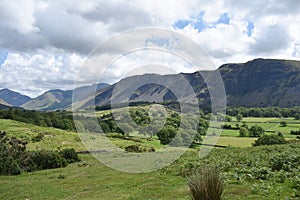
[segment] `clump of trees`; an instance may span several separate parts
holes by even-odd
[[[129,117],[133,120],[127,123],[117,123],[112,113],[105,114],[100,116],[98,120],[102,129],[106,134],[111,133],[117,133],[126,137],[126,133],[135,131],[136,129],[141,134],[152,137],[156,135],[160,141],[164,145],[169,144],[173,146],[188,146],[193,143],[198,143],[202,141],[201,135],[205,135],[209,125],[207,121],[202,118],[189,116],[182,119],[178,113],[174,112],[170,113],[167,117],[164,113],[158,112],[153,112],[151,116],[155,116],[150,125],[150,117],[147,111],[143,108],[131,108]],[[120,115],[122,118],[122,113]],[[162,125],[162,121],[164,122]]]
[[[265,135],[259,138],[255,141],[254,140],[253,146],[269,145],[282,144],[287,144],[287,141],[284,139],[285,138],[278,135]]]
[[[21,140],[14,137],[8,137],[6,132],[0,132],[0,175],[16,175],[20,174],[24,171],[29,172],[46,169],[50,169],[55,168],[64,167],[68,165],[68,163],[78,162],[80,160],[77,153],[74,149],[67,149],[60,151],[41,150],[37,151],[27,151],[26,148],[27,143]]]
[[[228,115],[233,116],[241,115],[244,117],[293,117],[296,119],[300,119],[300,108],[288,108],[272,107],[268,107],[264,108],[258,107],[251,108],[247,107],[227,107],[227,111],[226,111]]]
[[[246,124],[242,124],[244,125],[241,125],[239,132],[239,136],[242,137],[260,137],[264,135],[265,131],[263,128],[257,125],[252,126],[249,128]]]
[[[125,150],[126,152],[139,153],[151,152],[155,152],[155,151],[154,147],[150,146],[152,147],[143,147],[139,145],[133,144],[135,145],[130,145],[125,147]]]
[[[74,131],[75,129],[75,125],[74,125],[72,113],[64,111],[46,112],[39,112],[31,110],[25,110],[17,108],[11,108],[7,110],[0,110],[0,119],[9,119],[19,121],[25,123],[41,126],[48,127],[52,127],[61,129]]]
[[[300,135],[300,130],[292,130],[291,129],[290,134],[295,135]]]

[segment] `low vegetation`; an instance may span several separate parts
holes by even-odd
[[[21,140],[14,137],[9,138],[5,132],[0,132],[0,175],[17,175],[23,172],[29,172],[46,169],[51,169],[55,168],[66,167],[68,163],[78,162],[80,160],[75,150],[73,149],[65,149],[61,151],[47,150],[31,151],[27,151],[26,148],[27,143]]]
[[[182,157],[166,168],[150,173],[133,175],[115,171],[104,166],[89,155],[77,155],[76,151],[84,150],[76,133],[70,131],[41,127],[46,125],[35,126],[9,120],[1,120],[0,128],[9,132],[1,137],[1,174],[11,175],[23,173],[19,176],[0,176],[0,182],[5,182],[0,188],[0,199],[7,199],[11,198],[20,199],[43,199],[46,194],[49,199],[101,199],[233,199],[298,199],[300,194],[300,141],[295,139],[300,128],[300,123],[297,119],[298,109],[287,109],[267,108],[263,109],[241,108],[229,108],[232,115],[213,115],[203,112],[179,129],[179,125],[182,119],[174,110],[169,110],[165,113],[150,113],[159,120],[167,118],[163,128],[159,128],[159,124],[149,127],[151,117],[148,112],[150,107],[146,106],[142,107],[131,107],[130,112],[130,117],[134,123],[123,123],[121,129],[109,110],[97,112],[98,120],[107,137],[116,145],[125,151],[139,154],[158,151],[172,140],[180,146],[192,143],[191,147]],[[224,129],[217,143],[228,148],[214,148],[205,158],[199,158],[197,148],[202,148],[201,143],[203,138],[207,137],[206,132],[211,118],[226,120],[226,124],[222,126],[215,122],[213,130]],[[258,115],[259,112],[265,118],[256,118],[248,116]],[[201,126],[193,131],[195,122]],[[59,111],[52,115],[60,115]],[[43,169],[53,169],[44,171]],[[37,171],[33,173],[26,172]]]
[[[206,166],[201,169],[197,170],[194,174],[190,176],[188,180],[188,184],[192,199],[195,200],[219,200],[223,199],[224,191],[224,182],[222,177],[221,177],[219,169],[215,166]]]

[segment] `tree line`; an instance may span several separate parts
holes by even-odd
[[[72,114],[71,112],[62,111],[48,112],[40,112],[32,110],[27,110],[16,108],[11,108],[7,110],[0,110],[0,119],[9,119],[22,122],[24,123],[36,125],[46,127],[52,127],[61,129],[66,130],[74,131],[75,127]]]

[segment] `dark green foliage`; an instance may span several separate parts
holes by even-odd
[[[281,170],[289,172],[293,170],[296,167],[300,166],[300,156],[298,155],[292,155],[284,153],[279,153],[281,154],[277,154],[271,157],[270,164],[272,170],[275,171],[279,171]]]
[[[38,142],[42,140],[44,136],[44,133],[38,133],[38,135],[32,138],[32,142]]]
[[[295,132],[295,130],[291,130],[290,134],[291,133],[293,135],[300,135],[300,130],[296,130]]]
[[[240,114],[244,117],[293,117],[296,119],[300,119],[300,109],[298,108],[291,108],[271,107],[227,107],[227,114],[232,116],[236,116],[239,114]]]
[[[239,131],[239,136],[242,137],[247,137],[249,133],[248,129],[244,127],[241,127]]]
[[[60,155],[69,163],[79,162],[80,160],[77,153],[74,149],[65,149],[60,151]]]
[[[169,144],[176,135],[177,131],[172,127],[164,127],[164,128],[160,130],[157,134],[158,137],[161,143],[162,144],[164,145]]]
[[[30,154],[30,158],[31,158],[36,168],[35,170],[53,169],[54,168],[66,167],[67,165],[67,160],[61,156],[59,152],[57,151],[41,150],[39,151],[31,152]]]
[[[152,147],[142,147],[139,145],[130,145],[125,147],[125,151],[135,153],[140,153],[151,152],[155,152],[155,149]]]
[[[7,137],[6,132],[1,132],[0,130],[0,175],[16,175],[21,173],[21,167],[24,162],[27,158],[26,145],[27,143],[20,140],[14,137],[10,138]]]
[[[193,200],[219,200],[223,199],[224,187],[224,182],[220,174],[220,173],[219,169],[215,166],[207,166],[203,168],[198,170],[191,176],[190,176],[188,180],[188,184],[191,196]]]
[[[239,127],[235,127],[229,124],[225,124],[220,127],[224,129],[235,130],[239,130]]]
[[[130,109],[130,116],[135,123],[141,126],[144,126],[150,123],[150,118],[149,114],[145,109],[141,108],[137,108],[133,109],[134,108]]]
[[[0,132],[0,175],[14,175],[21,174],[23,170],[28,172],[33,171],[45,169],[50,169],[54,168],[65,167],[69,163],[76,162],[80,160],[77,154],[74,149],[67,149],[60,151],[62,152],[57,151],[43,150],[31,152],[26,151],[26,145],[27,143],[14,137],[8,138],[5,132]]]
[[[243,115],[239,114],[237,114],[236,118],[238,119],[236,120],[240,122],[243,118]]]
[[[264,133],[265,132],[263,128],[257,125],[253,126],[251,126],[249,130],[249,137],[261,137]]]
[[[254,142],[253,146],[269,145],[282,144],[286,144],[287,142],[284,138],[277,135],[265,135],[259,138]]]
[[[232,117],[228,115],[226,115],[226,117],[225,121],[227,122],[231,122],[232,121]]]
[[[287,126],[287,122],[285,121],[281,121],[280,124],[281,127],[286,127]]]
[[[12,157],[4,156],[6,157],[0,157],[0,175],[16,175],[21,174],[22,171],[20,167],[14,158]]]
[[[0,119],[10,119],[26,123],[40,126],[51,127],[67,130],[75,130],[75,127],[72,114],[64,111],[48,112],[40,112],[28,110],[23,110],[16,108],[11,108],[8,110],[0,110]]]
[[[300,114],[298,113],[297,112],[294,116],[295,121],[296,120],[300,120]]]

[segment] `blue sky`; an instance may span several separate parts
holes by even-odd
[[[1,50],[0,48],[0,68],[2,64],[3,64],[7,57],[8,53],[8,51],[6,50]]]

